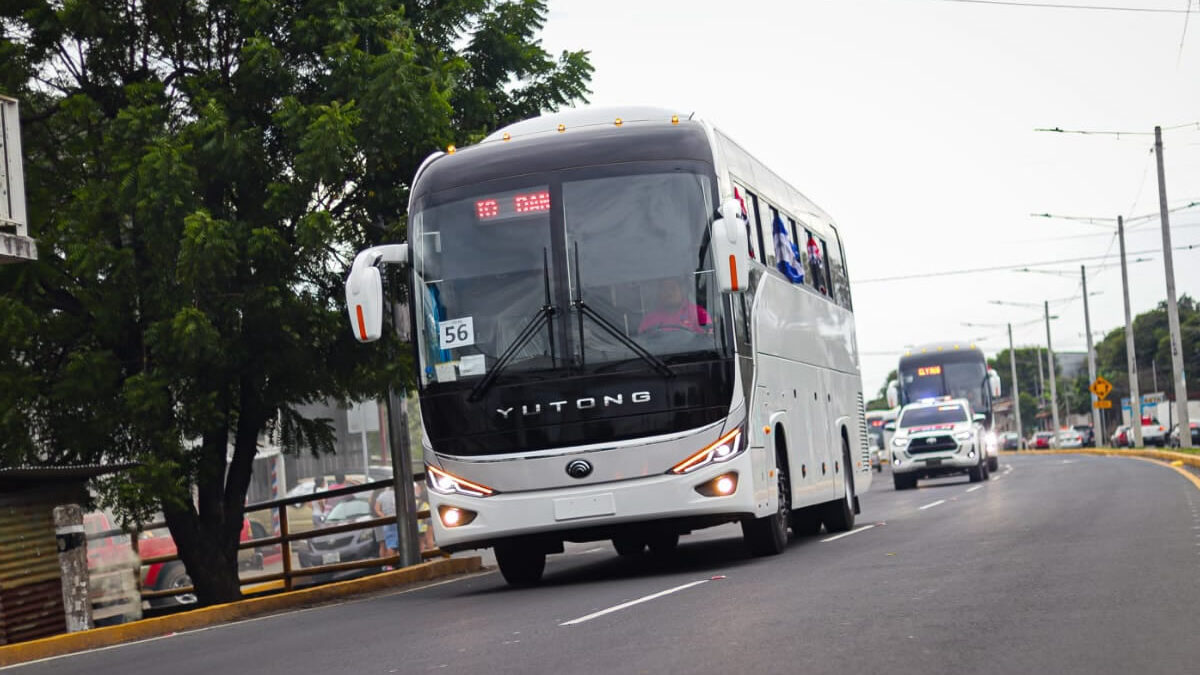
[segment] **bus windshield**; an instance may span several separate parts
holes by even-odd
[[[902,402],[912,402],[927,398],[935,398],[945,396],[967,399],[975,410],[984,411],[990,410],[990,400],[987,396],[987,375],[986,364],[981,355],[978,360],[971,361],[931,363],[923,365],[902,365],[899,376],[902,389]]]
[[[652,166],[571,170],[508,183],[455,191],[451,199],[431,202],[413,214],[411,237],[417,281],[417,332],[423,385],[483,377],[505,358],[503,375],[596,372],[641,368],[717,358],[729,352],[706,237],[713,207],[711,182],[705,174],[679,170],[663,171],[657,162]]]

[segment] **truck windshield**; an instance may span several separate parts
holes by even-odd
[[[953,404],[933,407],[914,408],[904,411],[897,426],[906,428],[911,427],[959,423],[967,421],[967,414],[962,406]]]
[[[411,220],[417,292],[417,331],[422,385],[483,378],[507,355],[502,377],[645,369],[670,364],[717,358],[728,351],[706,241],[713,200],[708,176],[683,170],[665,172],[656,166],[562,171],[527,181],[455,191],[454,197],[416,210]]]

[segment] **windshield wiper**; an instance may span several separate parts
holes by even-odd
[[[589,306],[583,300],[578,248],[578,242],[575,242],[575,269],[577,297],[572,303],[572,308],[580,311],[580,325],[579,323],[581,365],[585,365],[583,325],[582,317],[586,316],[592,319],[603,329],[652,366],[658,372],[665,377],[672,378],[676,375],[667,364],[658,357],[644,348],[636,341],[626,335],[618,328]]]
[[[543,260],[545,303],[530,320],[506,350],[499,356],[495,365],[473,388],[467,400],[475,403],[486,393],[500,373],[520,349],[524,347],[541,329],[544,324],[548,328],[550,352],[552,367],[556,367],[556,359],[552,318],[558,310],[551,302],[547,249],[543,247]]]

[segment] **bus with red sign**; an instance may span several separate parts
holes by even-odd
[[[998,374],[988,366],[985,355],[975,344],[945,342],[921,345],[908,350],[900,357],[897,372],[898,380],[889,382],[887,394],[889,405],[902,406],[915,402],[946,397],[967,399],[973,412],[984,415],[982,423],[989,433],[984,436],[992,471],[998,467],[998,442],[991,430],[993,425],[993,403],[1000,395],[1001,382]]]
[[[849,530],[871,477],[854,320],[842,241],[831,217],[711,125],[688,114],[653,108],[575,110],[531,119],[500,129],[476,145],[435,153],[422,164],[412,182],[406,243],[376,246],[358,253],[347,282],[347,303],[354,335],[363,343],[381,337],[384,309],[380,267],[402,266],[408,286],[429,498],[436,543],[445,552],[492,547],[505,580],[516,586],[537,583],[549,554],[563,551],[564,542],[611,540],[618,554],[632,556],[673,551],[683,533],[725,523],[739,523],[748,549],[759,556],[781,552],[789,535]]]

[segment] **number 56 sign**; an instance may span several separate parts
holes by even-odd
[[[473,317],[462,318],[439,322],[439,338],[440,348],[445,350],[474,345]]]

